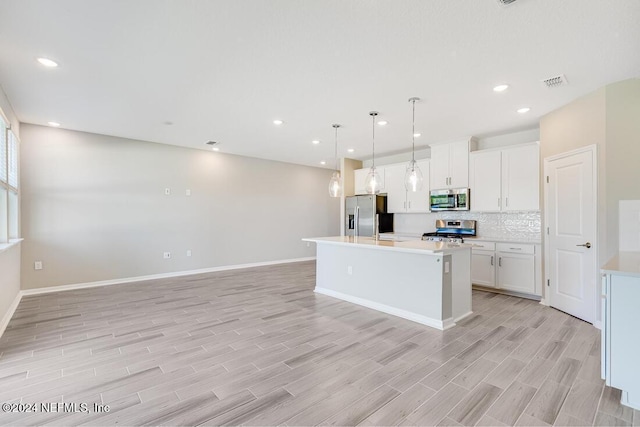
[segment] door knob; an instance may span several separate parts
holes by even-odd
[[[584,243],[586,244],[580,244],[575,246],[580,246],[588,248],[591,248],[591,243],[589,242]]]

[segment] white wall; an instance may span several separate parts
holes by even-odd
[[[20,289],[20,245],[16,245],[6,250],[0,252],[0,331],[2,327],[2,320],[15,299]],[[7,97],[0,86],[0,107],[10,123],[12,128],[17,136],[20,136],[19,131],[19,123]]]
[[[231,265],[291,259],[315,256],[315,249],[299,239],[303,237],[337,235],[339,231],[339,200],[328,197],[327,187],[332,171],[322,169],[100,135],[22,124],[22,207],[23,251],[22,288],[26,289],[140,276]],[[43,262],[44,270],[34,271],[33,264],[37,259]],[[162,259],[165,251],[172,253],[171,260]],[[164,188],[171,188],[171,196],[164,195]],[[193,193],[189,198],[184,194],[187,188]],[[187,249],[192,251],[192,257],[185,256]]]

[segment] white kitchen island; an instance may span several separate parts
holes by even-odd
[[[316,292],[394,315],[442,330],[450,328],[458,321],[472,314],[471,303],[471,279],[470,275],[471,253],[469,246],[449,243],[418,241],[397,242],[376,240],[372,238],[344,236],[302,239],[317,244]]]

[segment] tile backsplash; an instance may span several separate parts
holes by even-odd
[[[464,219],[477,221],[477,233],[479,237],[541,239],[541,216],[539,211],[521,212],[499,213],[456,211],[421,214],[394,214],[394,229],[395,233],[418,234],[435,231],[435,220],[440,219]]]

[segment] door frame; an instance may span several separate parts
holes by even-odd
[[[594,202],[592,207],[595,223],[595,232],[593,238],[593,245],[596,250],[596,263],[599,263],[600,256],[599,237],[600,228],[598,212],[598,203],[599,199],[598,186],[599,179],[598,172],[598,148],[597,144],[593,144],[543,158],[543,173],[542,177],[543,181],[544,207],[544,226],[543,230],[544,246],[544,261],[545,283],[543,287],[545,291],[541,304],[552,306],[551,295],[549,291],[550,271],[550,239],[544,236],[549,236],[548,231],[548,226],[550,214],[549,207],[549,188],[546,179],[551,162],[578,154],[587,152],[591,152],[593,161],[592,165]],[[594,279],[595,287],[593,296],[594,300],[593,325],[600,330],[600,321],[597,316],[600,297],[600,293],[598,287],[600,274],[597,264]]]

